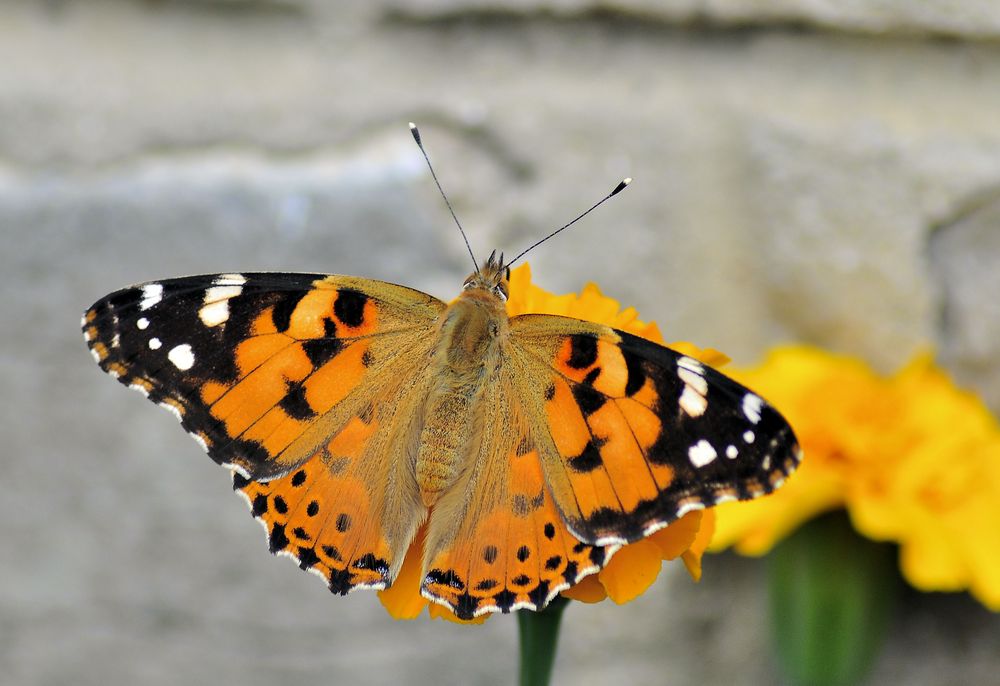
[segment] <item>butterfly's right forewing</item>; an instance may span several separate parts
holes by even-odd
[[[690,510],[706,508],[725,501],[755,498],[772,492],[798,464],[801,453],[791,428],[775,409],[751,391],[699,361],[639,337],[596,324],[547,315],[526,315],[512,319],[512,345],[534,363],[520,392],[538,420],[533,428],[549,487],[571,530],[583,541],[601,546],[634,542],[671,523]]]

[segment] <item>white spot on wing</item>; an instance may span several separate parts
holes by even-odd
[[[137,328],[141,330],[145,330],[149,325],[149,320],[144,317],[140,317],[136,323]]]
[[[763,400],[758,396],[752,393],[747,393],[744,397],[742,403],[742,410],[744,414],[751,422],[755,424],[759,422],[761,418],[761,410],[763,406]]]
[[[137,384],[130,384],[127,388],[137,391],[143,395],[143,396],[147,397],[149,396],[149,392],[146,387],[140,384],[136,383]]]
[[[239,296],[242,292],[242,285],[216,285],[207,289],[204,296],[203,302],[207,304]]]
[[[89,348],[89,350],[95,362],[99,363],[101,362],[101,358],[97,351],[93,348]]]
[[[706,395],[708,391],[707,383],[704,377],[697,373],[687,368],[682,367],[678,369],[678,376],[685,384],[701,395]]]
[[[683,356],[678,359],[677,364],[679,368],[686,369],[700,375],[703,374],[704,370],[702,363],[695,359],[685,356]]]
[[[707,399],[696,391],[692,386],[688,385],[683,391],[679,400],[679,404],[684,412],[691,417],[698,417],[702,415],[707,408]]]
[[[154,337],[148,341],[148,347],[152,350],[158,350],[162,346],[162,342],[158,338]]]
[[[212,327],[220,325],[226,322],[229,317],[229,305],[228,300],[219,300],[205,305],[199,311],[199,317],[203,324],[208,327]]]
[[[753,431],[748,430],[743,433],[743,438],[746,443],[751,444],[755,441],[755,435]]]
[[[179,369],[183,371],[190,369],[193,366],[195,359],[193,352],[189,344],[181,344],[171,349],[166,357]]]
[[[246,283],[247,279],[244,275],[237,273],[228,273],[219,275],[211,282],[216,286],[241,286]]]
[[[729,445],[726,450],[726,456],[730,459],[735,459],[738,455],[738,450],[735,445]]]
[[[142,285],[142,298],[140,302],[140,310],[144,311],[152,307],[161,301],[163,292],[163,288],[162,284],[156,283]]]
[[[694,445],[689,448],[689,459],[694,466],[699,468],[707,465],[717,458],[717,453],[713,446],[704,439],[701,439]]]

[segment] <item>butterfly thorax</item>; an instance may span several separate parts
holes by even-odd
[[[482,434],[481,420],[486,414],[481,407],[483,392],[500,363],[502,346],[508,334],[509,324],[503,301],[490,290],[473,287],[465,290],[445,311],[440,318],[438,342],[433,352],[429,370],[432,381],[424,409],[424,418],[416,467],[416,476],[423,502],[428,508],[470,467]]]

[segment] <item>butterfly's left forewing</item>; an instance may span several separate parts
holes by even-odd
[[[307,459],[321,442],[359,412],[365,400],[361,391],[370,380],[372,364],[412,352],[416,361],[431,332],[444,303],[418,291],[373,280],[315,274],[251,273],[196,276],[153,282],[121,290],[98,301],[84,315],[82,327],[92,353],[102,369],[176,415],[186,429],[215,460],[260,480],[287,473]]]
[[[595,545],[617,545],[637,541],[692,511],[730,500],[745,500],[765,495],[778,487],[798,463],[802,455],[791,428],[778,412],[753,392],[697,360],[628,333],[600,325],[549,315],[524,315],[511,320],[511,347],[520,352],[529,368],[518,391],[536,422],[532,428],[551,493],[570,530],[582,541]]]

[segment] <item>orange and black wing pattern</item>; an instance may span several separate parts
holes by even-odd
[[[103,370],[171,412],[214,460],[254,479],[268,479],[293,471],[358,412],[359,393],[378,348],[392,355],[394,346],[384,344],[389,339],[418,339],[431,329],[444,304],[418,291],[371,280],[317,274],[247,273],[198,276],[152,282],[120,290],[98,301],[83,315],[82,328],[91,352]]]
[[[356,588],[386,588],[391,582],[425,512],[403,458],[427,377],[424,367],[433,341],[432,330],[444,303],[415,290],[371,280],[315,274],[249,273],[199,276],[154,282],[123,289],[98,301],[84,314],[82,327],[90,349],[103,370],[172,412],[215,461],[234,470],[234,488],[247,499],[252,513],[265,527],[271,552],[293,557],[301,567],[323,576],[331,591],[342,595]],[[380,398],[395,398],[396,403],[372,402]],[[390,482],[401,484],[397,489],[384,488]]]
[[[746,500],[762,496],[775,490],[798,465],[802,454],[792,430],[782,416],[761,397],[698,360],[629,333],[594,324],[548,315],[523,315],[512,320],[513,344],[533,360],[540,390],[521,389],[545,417],[544,430],[534,432],[545,475],[555,501],[569,528],[580,541],[599,546],[619,545],[642,539],[691,511],[731,500]]]

